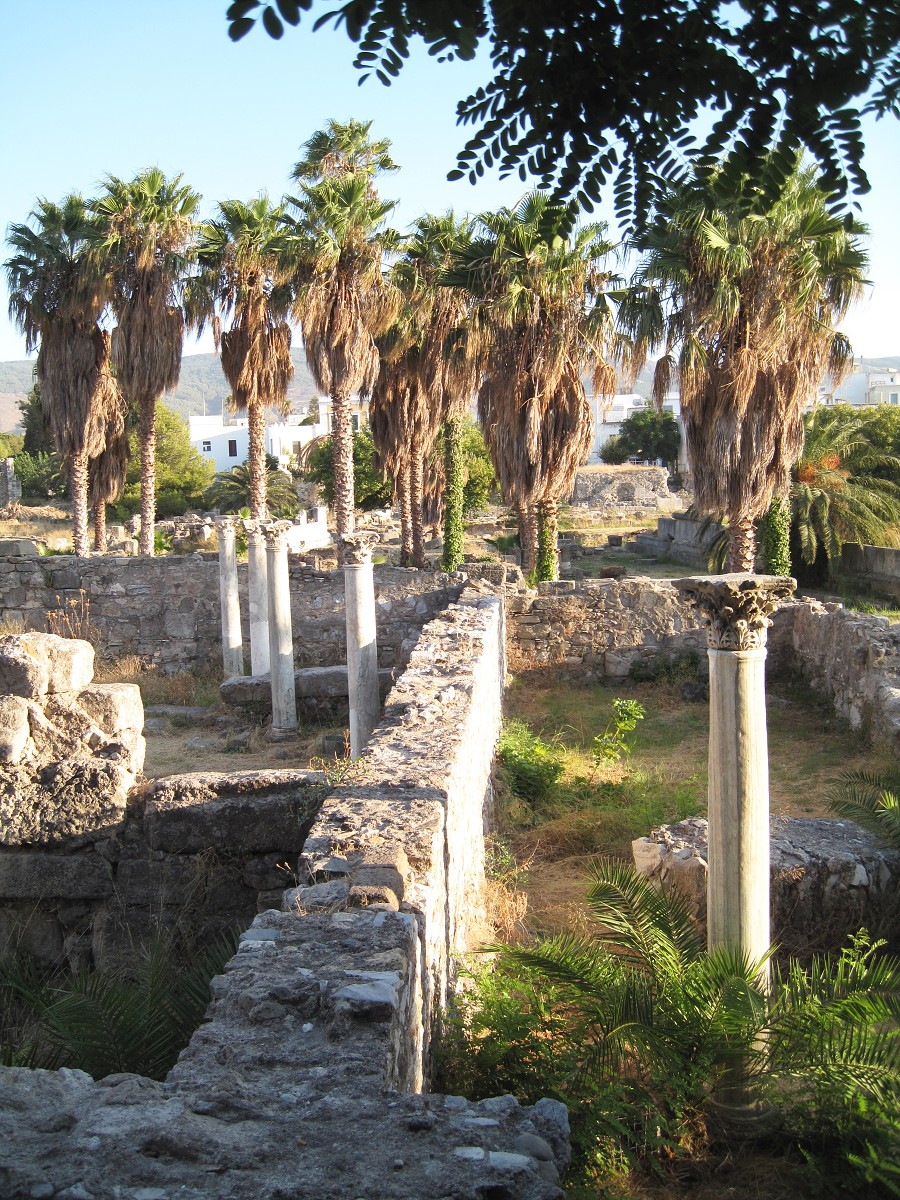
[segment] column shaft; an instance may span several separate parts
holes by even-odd
[[[268,615],[272,710],[272,735],[274,739],[291,737],[296,732],[297,722],[289,580],[287,550],[283,537],[267,535],[266,546],[268,594]]]
[[[765,692],[765,646],[746,650],[709,649],[710,687],[708,903],[708,946],[723,945],[739,949],[757,961],[767,952],[770,942],[769,790]]]
[[[220,583],[221,618],[224,675],[227,678],[244,675],[244,670],[234,525],[230,522],[223,521],[218,524]]]
[[[346,612],[348,685],[349,691],[351,757],[356,758],[362,754],[380,715],[373,569],[371,561],[358,565],[344,564]]]

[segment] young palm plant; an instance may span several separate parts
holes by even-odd
[[[296,268],[298,243],[285,218],[285,204],[273,205],[264,194],[248,202],[231,200],[220,203],[217,217],[200,228],[197,243],[198,274],[190,283],[187,298],[188,313],[199,331],[211,321],[225,376],[230,386],[234,411],[247,411],[249,436],[250,508],[253,519],[264,519],[267,514],[266,488],[265,421],[266,408],[287,411],[287,390],[294,370],[290,352],[291,330],[287,320],[293,300],[292,281]],[[231,329],[221,334],[221,320],[232,317]]]
[[[253,484],[250,463],[237,465],[229,471],[217,473],[212,484],[205,494],[204,501],[222,513],[236,513],[245,508],[250,509]],[[295,516],[299,507],[298,498],[290,476],[280,469],[273,456],[266,454],[266,508],[277,516]]]
[[[811,400],[826,369],[837,379],[852,361],[849,343],[835,328],[863,288],[866,257],[859,241],[865,227],[831,214],[813,170],[798,167],[779,178],[781,161],[773,159],[768,180],[753,180],[725,165],[669,192],[637,246],[646,254],[634,277],[632,293],[620,307],[620,323],[631,344],[634,362],[639,365],[653,346],[665,347],[654,377],[654,397],[660,406],[673,374],[677,371],[695,504],[701,512],[729,522],[729,570],[753,571],[755,551],[754,521],[764,514],[775,496],[787,493],[790,472],[803,443],[802,408]],[[776,201],[771,201],[773,179],[778,183]]]
[[[58,204],[39,199],[26,224],[12,224],[7,237],[13,253],[5,262],[10,298],[9,315],[25,335],[28,352],[38,349],[36,372],[44,415],[67,473],[73,509],[73,532],[76,555],[88,555],[88,463],[105,449],[107,416],[118,408],[117,386],[112,374],[110,336],[99,325],[109,296],[109,281],[105,269],[88,253],[98,230],[83,199],[73,193]]]
[[[164,392],[175,389],[180,375],[185,323],[181,300],[190,264],[195,212],[201,197],[177,176],[169,179],[157,168],[149,168],[128,182],[111,175],[105,182],[106,192],[91,206],[98,222],[94,250],[113,280],[112,305],[118,324],[112,339],[113,361],[121,389],[137,414],[141,464],[140,554],[153,555],[156,489],[156,451],[155,406]]]
[[[596,921],[596,937],[561,935],[528,948],[494,946],[501,983],[487,988],[485,1006],[471,1000],[462,1069],[473,1081],[486,1070],[491,1090],[511,1085],[519,1095],[555,1094],[568,1103],[575,1122],[575,1138],[589,1157],[602,1139],[614,1137],[631,1163],[681,1155],[702,1132],[704,1112],[735,1064],[748,1076],[755,1093],[784,1109],[789,1138],[799,1136],[803,1145],[841,1155],[854,1167],[874,1149],[881,1171],[897,1147],[900,1110],[900,961],[880,953],[862,934],[837,959],[817,958],[808,969],[792,963],[784,973],[774,966],[768,993],[761,984],[760,966],[724,948],[707,951],[679,897],[662,894],[625,864],[605,861],[592,867],[587,902]],[[506,989],[503,1005],[495,1000]]]
[[[540,535],[539,578],[552,579],[558,575],[557,520],[559,503],[571,490],[577,468],[585,459],[592,441],[592,415],[581,377],[590,370],[597,393],[613,393],[616,375],[609,361],[613,345],[613,323],[606,290],[611,279],[605,265],[612,250],[603,224],[586,225],[567,235],[569,213],[553,207],[546,196],[535,191],[525,196],[517,207],[479,216],[475,235],[463,241],[443,282],[469,291],[475,305],[469,335],[480,361],[479,417],[505,499],[520,509],[520,537],[527,571],[537,562]],[[538,506],[541,524],[532,518]]]

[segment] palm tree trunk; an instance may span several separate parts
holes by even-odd
[[[155,409],[156,399],[153,397],[140,400],[139,421],[139,432],[141,467],[141,489],[139,554],[153,556],[154,552],[156,475],[155,468],[156,439],[155,418]]]
[[[729,572],[753,573],[755,569],[755,554],[756,542],[754,524],[752,519],[743,515],[730,515],[729,520],[729,541],[727,567]]]
[[[423,456],[420,450],[414,447],[410,456],[410,489],[411,509],[412,565],[417,569],[424,569],[425,562],[423,512]]]
[[[68,465],[70,496],[73,508],[73,538],[75,555],[79,557],[89,557],[88,520],[88,455],[82,451],[74,454],[70,457]]]
[[[353,430],[349,394],[345,392],[333,392],[332,396],[333,408],[333,426],[332,433],[335,523],[338,536],[338,563],[342,564],[343,558],[340,540],[341,535],[351,533],[354,528]]]
[[[444,425],[445,485],[444,506],[444,540],[442,566],[446,572],[457,571],[463,560],[463,506],[464,490],[461,436],[461,420],[449,418]]]
[[[251,518],[255,520],[266,520],[267,514],[265,439],[265,410],[260,403],[248,404],[248,433],[249,437],[248,460],[250,479],[250,506]]]
[[[516,507],[517,511],[520,545],[522,557],[522,569],[527,579],[534,572],[537,560],[538,540],[538,528],[537,513],[535,507],[530,504],[519,503]]]
[[[106,505],[103,501],[97,503],[93,506],[94,524],[94,548],[97,553],[102,554],[106,554],[108,548],[106,518]]]
[[[410,468],[408,460],[404,460],[400,467],[398,479],[398,491],[400,507],[401,527],[401,542],[400,565],[404,567],[410,566],[412,557],[412,512],[410,482]]]
[[[551,581],[559,579],[558,525],[558,502],[554,499],[543,500],[539,507],[537,566],[537,577],[539,581]]]

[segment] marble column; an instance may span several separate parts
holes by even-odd
[[[223,663],[224,676],[228,678],[245,675],[244,667],[235,541],[236,523],[234,518],[225,516],[216,520],[219,549],[219,569]]]
[[[262,525],[266,543],[269,645],[272,704],[272,720],[271,735],[273,740],[287,740],[296,736],[297,720],[291,612],[286,533],[290,522],[274,521]]]
[[[760,962],[770,947],[770,846],[768,758],[765,696],[766,631],[775,606],[794,592],[795,580],[780,577],[727,574],[674,580],[674,586],[700,610],[708,635],[710,714],[708,809],[707,941],[710,950],[721,946],[740,953],[752,962]],[[743,1055],[735,1055],[726,1063],[714,1095],[707,1100],[708,1108],[728,1127],[743,1137],[755,1136],[770,1126],[776,1111],[760,1100],[749,1064]],[[768,969],[763,967],[760,984],[768,985]]]
[[[793,592],[796,582],[786,578],[737,574],[675,580],[673,585],[701,611],[708,636],[710,715],[708,807],[708,946],[727,946],[759,962],[770,948],[769,782],[765,693],[766,632],[773,609]]]
[[[250,637],[251,675],[258,676],[268,674],[270,670],[269,626],[268,615],[268,579],[265,535],[260,521],[250,519],[242,521],[247,536],[248,552],[249,631]]]
[[[381,708],[379,695],[372,551],[379,539],[375,532],[362,531],[342,536],[340,540],[343,555],[345,590],[351,757],[355,759],[361,755],[380,717]]]

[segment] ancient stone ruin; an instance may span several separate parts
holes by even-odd
[[[635,660],[706,646],[701,620],[663,581],[608,580],[525,589],[518,572],[490,565],[483,581],[382,568],[375,575],[379,666],[396,674],[364,758],[338,781],[300,770],[181,776],[133,787],[142,752],[140,699],[135,690],[93,684],[90,647],[33,633],[0,643],[3,748],[0,847],[0,930],[48,960],[110,962],[160,914],[176,920],[190,899],[210,929],[232,919],[246,927],[239,951],[214,982],[208,1015],[164,1083],[120,1075],[96,1082],[78,1072],[0,1071],[0,1196],[162,1200],[170,1195],[227,1198],[557,1199],[568,1154],[566,1110],[551,1100],[524,1109],[510,1096],[473,1103],[428,1093],[430,1047],[438,1015],[454,985],[457,957],[482,942],[483,830],[491,818],[490,772],[507,669],[563,671],[582,678],[622,678]],[[94,630],[115,650],[144,646],[160,665],[185,666],[219,653],[218,562],[201,556],[187,560],[106,560],[85,565],[76,560],[0,560],[0,600],[33,619],[84,589],[91,595]],[[767,669],[803,669],[843,714],[886,744],[900,745],[900,636],[878,618],[857,618],[833,606],[791,602],[774,614]],[[795,929],[810,930],[814,919],[797,913],[843,888],[843,907],[896,893],[897,868],[888,855],[846,878],[808,847],[806,829],[790,836],[795,856],[772,882],[777,937],[788,909]],[[339,670],[346,636],[342,577],[290,563],[295,679],[309,668]],[[241,618],[247,619],[246,574],[239,569]]]

